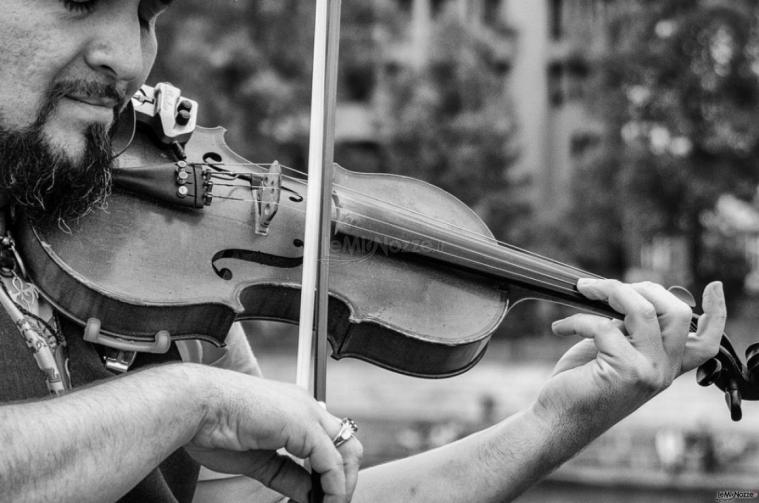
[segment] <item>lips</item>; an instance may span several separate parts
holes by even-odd
[[[109,125],[113,123],[116,117],[117,113],[118,100],[111,98],[97,95],[66,94],[58,102],[52,112],[53,116],[67,122],[69,127],[76,124],[75,129],[79,129],[83,126],[99,123],[105,125]]]
[[[87,96],[67,95],[68,98],[85,104],[107,108],[112,109],[116,108],[119,104],[117,100],[111,98],[95,96]]]

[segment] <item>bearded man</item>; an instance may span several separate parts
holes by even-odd
[[[307,502],[311,481],[306,471],[287,454],[307,461],[320,478],[327,503],[350,501],[431,502],[505,501],[512,498],[671,383],[673,379],[716,353],[726,317],[720,284],[706,287],[698,330],[690,334],[691,309],[659,286],[650,284],[627,285],[611,280],[581,280],[577,289],[590,298],[607,302],[626,316],[623,326],[592,315],[577,315],[554,323],[553,330],[560,335],[577,334],[585,339],[565,355],[531,407],[483,431],[436,450],[362,471],[358,477],[362,446],[341,421],[296,387],[259,378],[256,362],[238,326],[227,337],[227,352],[193,363],[181,362],[176,347],[147,367],[115,378],[103,367],[95,346],[82,340],[81,330],[55,314],[51,307],[30,292],[23,275],[23,256],[3,265],[3,307],[0,311],[0,436],[0,501],[94,501],[276,501],[284,497]],[[0,154],[0,180],[4,215],[21,208],[30,219],[63,223],[99,208],[110,192],[111,149],[108,136],[116,115],[145,80],[156,56],[155,22],[170,0],[5,0],[0,26]],[[219,472],[242,475],[196,486],[199,463]],[[43,349],[31,355],[27,343]],[[12,239],[5,224],[0,231]]]

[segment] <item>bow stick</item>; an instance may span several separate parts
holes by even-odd
[[[331,233],[332,191],[332,175],[340,19],[341,0],[316,0],[316,6],[309,149],[307,201],[304,237],[303,265],[296,383],[312,392],[316,400],[326,402],[327,309],[328,299],[329,251]],[[312,503],[322,502],[323,497],[317,474],[313,474]]]

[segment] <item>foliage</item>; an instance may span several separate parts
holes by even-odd
[[[170,13],[163,17],[159,33],[160,56],[151,79],[175,81],[186,95],[196,98],[201,104],[201,124],[222,125],[229,130],[228,139],[235,149],[252,160],[267,162],[276,158],[287,164],[302,168],[303,132],[309,124],[303,124],[303,112],[309,105],[313,11],[313,2],[300,2],[296,0],[265,0],[253,2],[220,1],[212,4],[198,0],[186,0],[171,9]]]
[[[387,167],[392,172],[414,176],[429,181],[455,195],[475,209],[501,239],[509,241],[519,229],[517,218],[525,214],[526,208],[514,195],[522,182],[510,178],[508,168],[515,160],[517,152],[513,143],[516,127],[500,69],[491,62],[488,44],[478,38],[476,30],[463,24],[453,15],[438,22],[430,45],[435,48],[427,65],[420,69],[409,67],[397,69],[386,78],[386,93],[388,97],[388,113],[380,118],[388,158]]]
[[[605,122],[609,133],[604,142],[602,158],[590,159],[581,169],[582,198],[577,200],[574,216],[582,223],[584,249],[638,250],[657,235],[684,236],[688,244],[691,265],[690,275],[696,288],[713,278],[711,264],[720,263],[721,247],[704,247],[706,232],[700,215],[712,207],[721,193],[732,193],[747,200],[753,198],[759,174],[755,168],[759,155],[759,35],[757,23],[759,5],[750,1],[729,1],[640,0],[614,3],[615,15],[609,27],[610,50],[598,60],[589,105]],[[635,265],[637,257],[613,255],[606,268]],[[600,214],[609,217],[608,223],[594,231],[585,225]],[[730,257],[735,275],[745,267]]]

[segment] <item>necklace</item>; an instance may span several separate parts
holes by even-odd
[[[53,395],[61,395],[71,388],[65,339],[60,331],[55,314],[51,307],[42,300],[35,285],[21,277],[19,270],[23,274],[24,268],[10,235],[6,233],[0,240],[0,302],[16,325],[21,335],[34,358],[44,377],[48,391]]]

